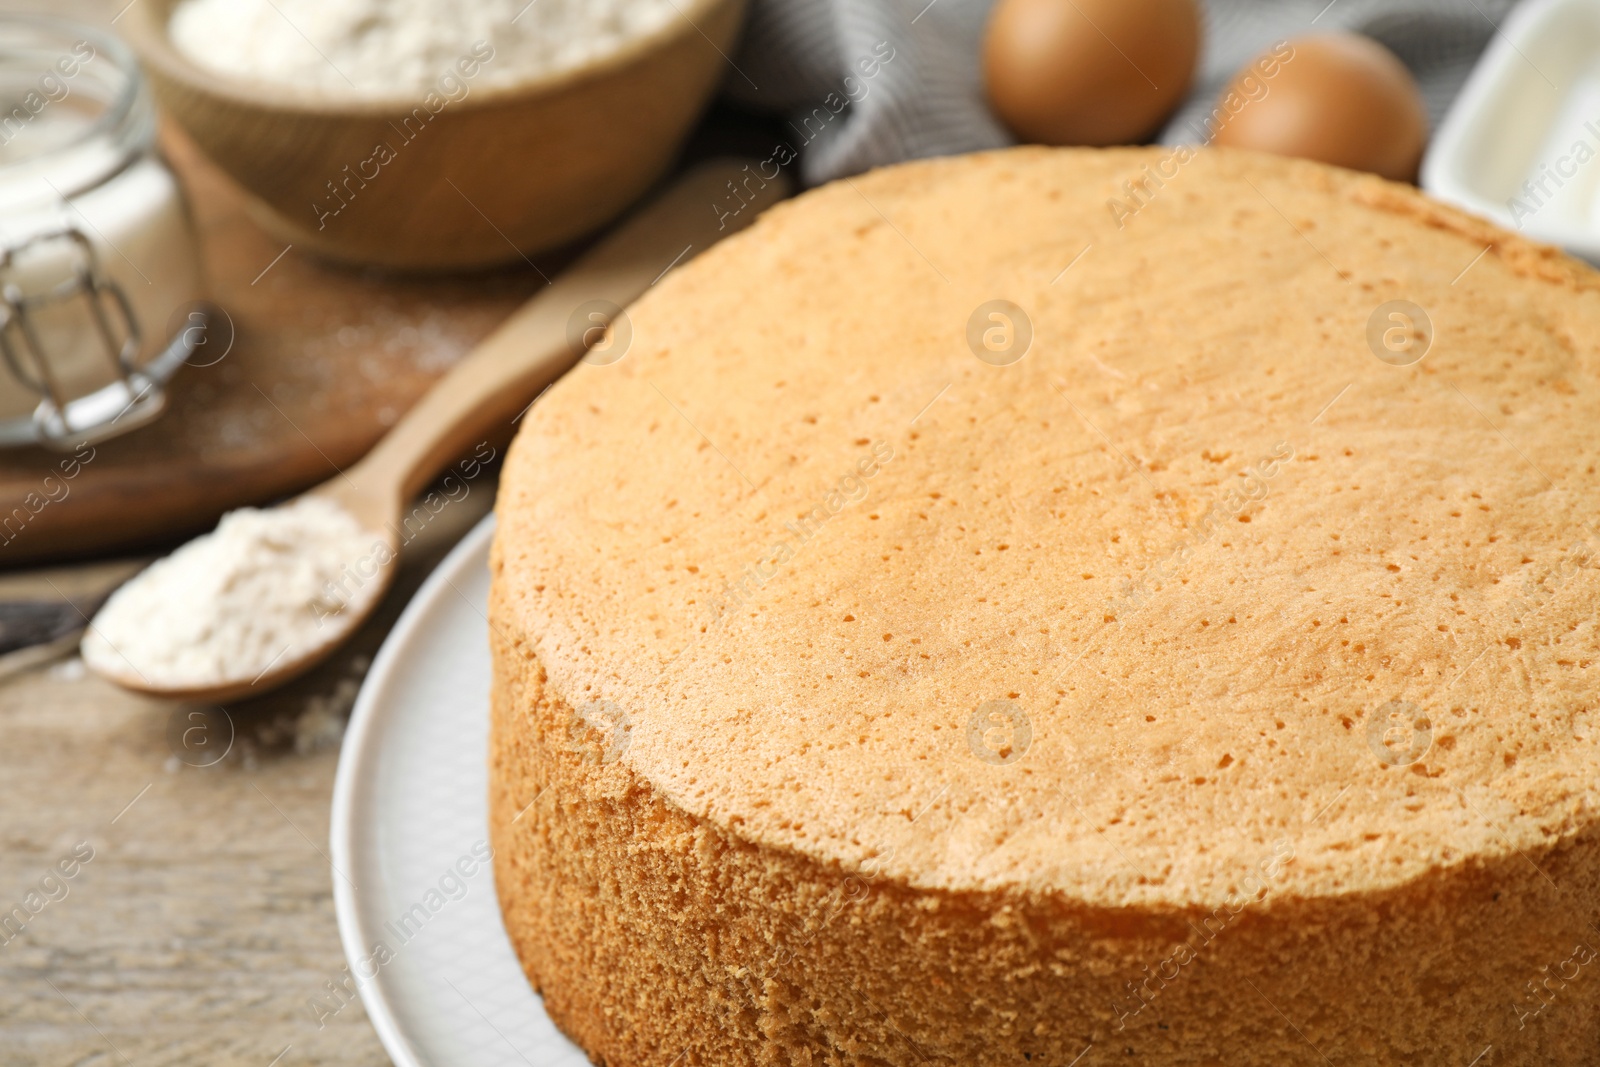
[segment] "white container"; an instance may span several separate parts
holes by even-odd
[[[0,17],[0,446],[38,444],[66,447],[123,433],[156,417],[164,403],[164,384],[204,338],[206,320],[198,248],[184,198],[176,178],[155,150],[155,115],[148,91],[131,54],[114,40],[79,25],[47,17]]]
[[[1600,264],[1600,0],[1528,0],[1504,22],[1437,131],[1422,168],[1422,187],[1433,195],[1537,240],[1554,244]]]

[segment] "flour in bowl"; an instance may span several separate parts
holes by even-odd
[[[504,85],[584,65],[662,27],[677,14],[672,0],[483,0],[465,4],[446,0],[181,0],[170,17],[169,34],[178,49],[196,64],[225,75],[312,89],[333,96],[381,97],[433,93],[455,100],[471,85]]]
[[[380,569],[394,557],[383,536],[367,530],[341,506],[324,498],[306,497],[277,509],[239,509],[225,515],[214,532],[193,540],[121,586],[96,616],[81,645],[84,661],[99,673],[160,689],[200,688],[235,681],[251,681],[272,667],[298,659],[345,634],[347,621],[360,617],[381,590]]]

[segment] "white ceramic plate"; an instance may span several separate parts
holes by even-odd
[[[485,1067],[586,1067],[588,1057],[557,1031],[525,979],[503,927],[490,866],[479,859],[487,853],[487,751],[490,666],[487,641],[488,549],[493,527],[492,515],[477,525],[427,579],[381,648],[356,702],[341,752],[333,799],[330,837],[337,918],[350,971],[377,1034],[398,1067],[468,1064]]]

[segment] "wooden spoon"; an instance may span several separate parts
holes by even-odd
[[[203,703],[220,703],[260,695],[293,679],[323,661],[353,633],[380,602],[396,571],[403,510],[444,468],[523,411],[543,388],[573,366],[603,335],[581,306],[597,300],[616,306],[628,305],[669,271],[723,237],[747,226],[763,209],[786,195],[788,183],[781,175],[758,189],[748,189],[749,169],[741,162],[724,160],[700,165],[610,234],[513,315],[435,385],[359,463],[305,494],[332,500],[349,512],[373,535],[375,555],[388,560],[366,579],[359,603],[328,619],[314,646],[292,649],[257,677],[231,678],[205,687],[165,688],[144,678],[130,662],[89,664],[119,686],[156,697]],[[730,200],[729,187],[739,188],[743,201]],[[388,552],[378,551],[381,538]]]

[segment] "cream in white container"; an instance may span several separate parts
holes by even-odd
[[[1514,10],[1490,44],[1437,131],[1422,168],[1422,185],[1430,194],[1538,240],[1555,244],[1600,264],[1600,0],[1530,0]]]

